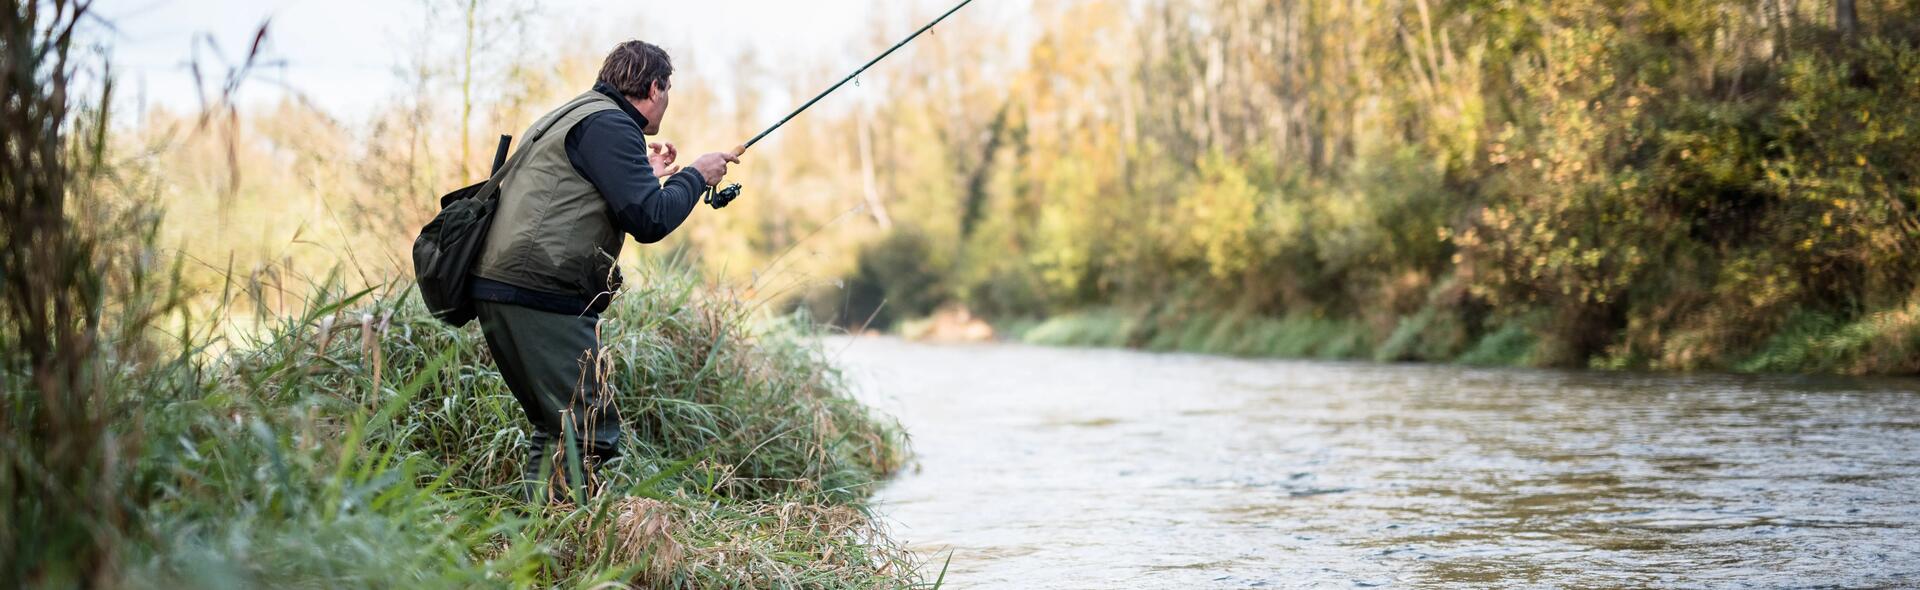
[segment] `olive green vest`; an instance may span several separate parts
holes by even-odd
[[[598,190],[575,170],[566,152],[565,141],[570,129],[589,114],[619,108],[610,98],[591,90],[538,120],[523,137],[530,141],[519,149],[528,151],[503,171],[496,211],[474,275],[528,289],[550,293],[594,297],[606,291],[626,236],[616,228],[606,202]]]

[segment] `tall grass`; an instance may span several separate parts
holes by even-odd
[[[136,477],[135,460],[148,448],[132,388],[170,389],[176,376],[168,370],[129,371],[125,368],[164,363],[164,352],[144,339],[145,330],[176,305],[164,267],[156,270],[142,246],[157,226],[148,208],[100,198],[114,186],[104,155],[107,111],[74,107],[72,82],[83,61],[71,44],[88,5],[57,0],[17,3],[0,16],[0,180],[0,585],[101,585],[128,559],[123,547],[138,511],[143,482]],[[113,89],[110,79],[99,87],[102,105]]]
[[[555,491],[553,504],[526,504],[514,493],[526,434],[518,404],[504,387],[474,329],[452,330],[431,319],[404,291],[385,297],[322,285],[305,310],[211,358],[180,357],[171,369],[191,380],[145,403],[151,452],[140,458],[141,480],[151,482],[132,563],[118,580],[134,587],[388,586],[429,587],[592,585],[608,582],[655,587],[911,587],[919,582],[917,560],[893,543],[861,503],[874,483],[900,466],[905,435],[846,396],[842,382],[801,327],[709,294],[689,272],[650,266],[638,282],[646,288],[621,296],[601,329],[617,399],[632,426],[623,457],[604,467],[584,503],[568,490]]]
[[[1736,367],[1740,370],[1753,372],[1809,370],[1844,373],[1886,373],[1909,374],[1920,373],[1920,300],[1901,307],[1867,315],[1852,321],[1845,321],[1832,315],[1804,312],[1792,317],[1784,328],[1765,341],[1757,352]]]

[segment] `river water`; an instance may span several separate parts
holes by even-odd
[[[850,338],[826,343],[865,399],[899,418],[913,438],[916,461],[878,492],[878,508],[898,536],[939,563],[951,554],[948,588],[1045,588],[1920,587],[1920,382],[1791,377],[1679,376],[1238,359],[1012,345],[926,345],[881,338]]]

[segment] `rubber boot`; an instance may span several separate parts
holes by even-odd
[[[548,476],[553,472],[551,446],[546,436],[535,436],[529,445],[523,467],[523,474],[520,482],[522,499],[530,504],[541,505],[547,502],[549,494]]]

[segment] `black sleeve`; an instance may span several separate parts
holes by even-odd
[[[658,242],[672,232],[688,217],[706,188],[706,183],[698,172],[689,167],[667,179],[663,187],[650,167],[646,141],[639,128],[616,111],[606,111],[589,115],[569,131],[565,145],[569,159],[574,168],[599,191],[606,200],[617,227],[643,244]]]

